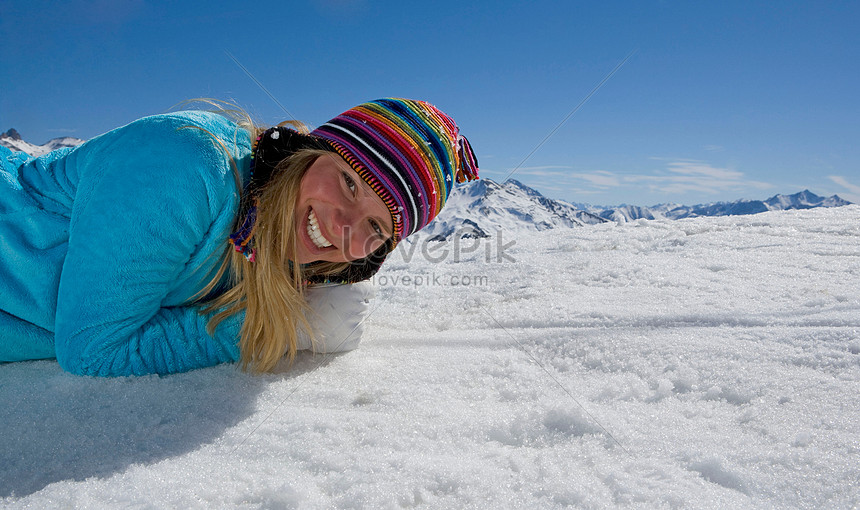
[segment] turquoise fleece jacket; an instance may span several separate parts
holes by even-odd
[[[0,361],[56,358],[64,370],[79,374],[113,376],[179,372],[239,359],[237,341],[244,314],[238,314],[221,323],[212,336],[205,331],[208,317],[199,315],[195,307],[185,306],[214,276],[240,201],[231,155],[243,180],[247,180],[251,149],[248,134],[220,115],[201,112],[180,112],[141,119],[69,149],[61,149],[37,158],[0,148]]]

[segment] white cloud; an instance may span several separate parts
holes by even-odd
[[[843,187],[847,192],[838,193],[841,197],[851,202],[860,204],[860,186],[850,183],[844,177],[831,175],[827,177],[835,183]]]
[[[731,181],[743,178],[743,173],[731,169],[713,167],[709,164],[700,161],[690,160],[671,161],[668,165],[668,171],[684,175],[711,178],[720,180]]]
[[[613,189],[632,186],[647,187],[650,191],[663,194],[674,195],[693,193],[710,195],[728,192],[744,193],[750,190],[764,190],[774,187],[769,183],[748,179],[744,173],[731,168],[718,167],[704,161],[678,158],[655,158],[650,159],[661,162],[661,167],[648,174],[643,173],[631,174],[600,170],[581,172],[572,171],[572,166],[552,165],[520,168],[514,175],[520,173],[546,181],[543,189],[560,189],[574,190],[578,194],[591,194],[604,192]]]
[[[574,167],[567,165],[544,165],[542,166],[521,167],[516,171],[522,171],[528,173],[534,171],[539,171],[551,169],[570,169]]]
[[[589,173],[577,173],[571,174],[571,177],[583,180],[596,187],[604,189],[621,186],[621,182],[619,178],[611,172],[605,171],[597,171]]]
[[[555,177],[569,175],[569,171],[574,167],[561,165],[547,165],[543,166],[522,167],[513,172],[512,178],[516,174],[535,176],[548,176]]]
[[[728,191],[742,191],[750,189],[767,189],[773,186],[768,183],[746,179],[743,173],[733,169],[716,167],[706,162],[696,160],[680,159],[652,158],[653,159],[667,162],[665,171],[669,174],[655,175],[632,175],[623,177],[626,182],[637,183],[644,183],[653,191],[664,193],[675,194],[692,192],[712,194]]]
[[[517,175],[526,175],[539,178],[543,177],[552,179],[554,187],[562,186],[566,183],[570,184],[567,188],[580,185],[583,180],[588,184],[600,190],[621,186],[621,181],[618,176],[608,171],[576,172],[571,171],[573,167],[569,166],[555,165],[548,165],[546,166],[524,167],[516,171],[511,177],[515,179]]]

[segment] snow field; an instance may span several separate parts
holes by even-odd
[[[854,508],[860,503],[860,206],[742,216],[634,222],[535,232],[505,232],[505,241],[518,241],[505,252],[516,260],[499,262],[484,249],[434,262],[418,255],[393,254],[377,279],[377,295],[364,342],[358,350],[339,356],[302,355],[294,367],[277,374],[253,378],[226,366],[171,376],[103,380],[64,375],[53,361],[0,365],[0,402],[5,403],[0,433],[0,505],[10,508],[77,507],[94,508],[562,508]]]

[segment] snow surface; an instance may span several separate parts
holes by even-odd
[[[437,245],[424,255],[425,242],[404,243],[376,278],[378,293],[364,343],[357,351],[333,357],[304,355],[284,373],[255,377],[225,366],[165,377],[102,379],[70,376],[48,361],[0,365],[0,506],[11,508],[483,508],[857,508],[860,497],[860,205],[740,216],[616,223],[538,232],[508,232],[467,245]]]

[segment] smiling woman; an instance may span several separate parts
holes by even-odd
[[[301,213],[296,216],[296,226],[300,239],[296,259],[299,263],[309,263],[314,261],[349,262],[366,257],[381,247],[393,234],[393,223],[392,218],[384,202],[366,183],[360,180],[346,161],[336,155],[322,154],[307,169],[302,179],[296,209]]]
[[[182,112],[145,118],[76,146],[34,158],[0,149],[0,317],[0,362],[55,357],[70,372],[104,376],[178,372],[235,360],[250,371],[266,371],[305,347],[324,352],[352,349],[359,341],[371,291],[368,280],[399,241],[428,224],[440,212],[455,181],[477,178],[477,162],[469,144],[449,117],[426,102],[391,98],[364,103],[341,114],[311,133],[284,126],[257,128],[243,117],[201,112]]]

